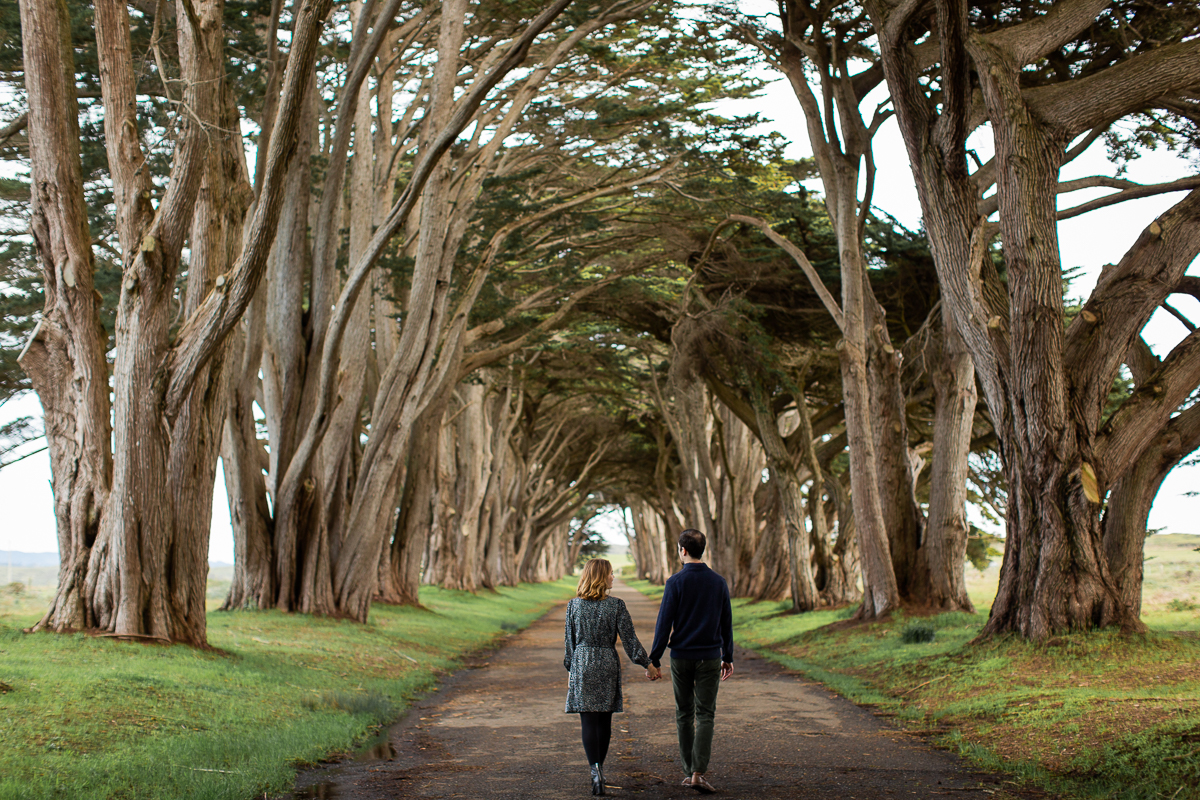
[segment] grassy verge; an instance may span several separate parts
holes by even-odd
[[[39,594],[8,597],[0,606],[0,798],[130,798],[228,798],[238,800],[289,789],[297,768],[355,748],[381,726],[395,719],[411,700],[432,688],[438,676],[455,667],[464,655],[487,645],[504,633],[524,627],[573,591],[572,578],[552,584],[528,585],[475,595],[426,587],[421,594],[425,609],[374,607],[367,625],[271,612],[210,613],[209,640],[215,651],[203,652],[180,646],[137,645],[81,635],[23,634],[20,629],[37,621]]]
[[[1008,773],[1020,784],[1043,789],[1060,798],[1200,798],[1200,615],[1177,598],[1144,616],[1151,634],[1128,638],[1109,631],[1058,637],[1038,646],[1010,638],[972,645],[987,616],[986,606],[977,614],[954,613],[916,619],[900,614],[885,622],[866,625],[824,627],[851,617],[853,608],[792,615],[789,603],[734,602],[735,638],[741,644],[847,697],[930,737],[933,742],[964,755],[981,768]],[[651,597],[661,594],[661,587],[628,581]]]

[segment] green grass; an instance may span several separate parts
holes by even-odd
[[[65,798],[77,799],[228,798],[239,800],[290,789],[296,769],[354,749],[427,690],[468,653],[487,645],[505,632],[523,628],[573,591],[574,578],[551,584],[527,585],[476,595],[425,586],[420,594],[426,609],[374,606],[367,625],[271,612],[209,613],[209,652],[177,646],[131,644],[83,635],[25,634],[20,631],[35,622],[47,598],[32,589],[0,596],[0,799]]]
[[[248,798],[290,788],[296,769],[357,748],[470,652],[526,625],[573,591],[575,579],[473,595],[427,587],[421,591],[426,610],[374,607],[368,625],[267,612],[209,613],[209,640],[215,651],[122,643],[81,635],[22,634],[39,618],[53,594],[54,568],[16,568],[11,585],[0,586],[0,798]],[[1124,638],[1108,632],[1060,637],[1042,646],[1007,640],[972,646],[994,593],[999,560],[982,573],[968,568],[968,591],[981,612],[916,619],[898,615],[883,624],[825,629],[850,617],[853,608],[792,615],[787,604],[734,601],[738,642],[908,726],[938,731],[937,743],[965,754],[982,767],[1001,770],[1065,797],[1200,798],[1200,626],[1200,555],[1197,537],[1174,535],[1147,539],[1144,608],[1149,637]],[[230,567],[210,571],[210,610],[227,592]],[[933,629],[933,641],[904,643],[904,631],[915,624]],[[653,598],[662,588],[629,580]]]
[[[1200,614],[1190,606],[1197,592],[1186,571],[1197,537],[1183,537],[1158,551],[1172,582],[1148,582],[1143,618],[1152,633],[1128,638],[1113,631],[1073,634],[1035,645],[1012,638],[973,643],[985,621],[991,598],[977,575],[974,596],[980,611],[917,618],[900,613],[881,623],[847,625],[854,608],[792,614],[789,603],[734,601],[735,639],[742,645],[912,729],[926,731],[935,743],[964,755],[981,768],[1010,774],[1016,781],[1048,791],[1057,798],[1200,798]],[[662,588],[639,581],[628,581],[649,596],[660,597]],[[933,632],[932,641],[904,641],[928,636],[904,636],[916,627]]]
[[[1198,630],[1196,609],[1200,609],[1200,536],[1188,534],[1156,534],[1146,538],[1144,548],[1143,608],[1153,619],[1147,622],[1172,630]],[[987,609],[995,596],[1001,559],[996,557],[985,571],[980,571],[968,566],[966,576],[968,593],[972,601],[978,608]],[[1187,612],[1174,617],[1165,616],[1162,612],[1173,610]],[[1170,627],[1176,620],[1186,623],[1184,628]]]

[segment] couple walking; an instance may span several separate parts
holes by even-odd
[[[700,560],[707,544],[703,533],[690,529],[680,533],[678,545],[683,567],[666,581],[652,647],[648,655],[638,639],[624,601],[608,596],[615,577],[610,563],[602,558],[588,561],[580,578],[576,597],[569,602],[566,617],[564,664],[569,671],[566,713],[580,713],[584,749],[591,769],[592,795],[606,795],[603,768],[611,736],[612,713],[623,711],[619,659],[614,648],[618,632],[629,659],[646,668],[646,677],[653,682],[661,678],[660,659],[668,646],[671,651],[671,676],[676,706],[676,719],[682,766],[686,777],[682,784],[708,795],[716,790],[703,778],[709,763],[718,685],[733,673],[731,599],[725,580]]]

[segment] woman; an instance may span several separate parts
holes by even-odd
[[[569,602],[566,613],[564,666],[570,671],[565,712],[580,714],[583,744],[591,771],[592,795],[606,795],[602,768],[610,743],[612,714],[623,711],[619,659],[614,648],[618,632],[628,658],[647,669],[650,664],[648,654],[637,638],[629,612],[622,600],[608,596],[614,581],[612,566],[606,559],[593,559],[586,564],[578,582],[577,596]]]

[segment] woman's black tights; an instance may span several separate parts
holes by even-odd
[[[611,736],[612,712],[581,712],[582,741],[589,764],[603,764],[605,760],[609,747]]]

